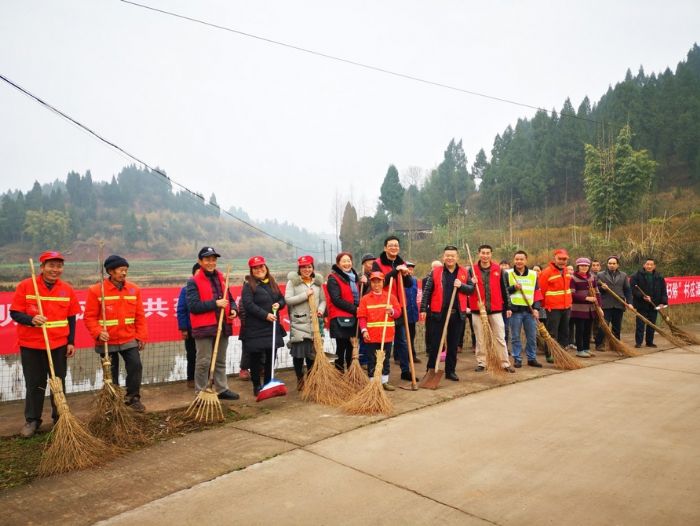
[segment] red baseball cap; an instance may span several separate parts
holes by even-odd
[[[248,262],[249,267],[251,268],[262,265],[266,264],[265,258],[261,256],[254,256],[249,259]]]
[[[383,273],[379,271],[372,271],[369,278],[370,280],[377,279],[384,280],[385,277]]]
[[[314,260],[312,256],[308,255],[305,255],[298,258],[298,266],[313,265],[314,265]]]
[[[65,259],[61,253],[57,251],[44,251],[39,257],[39,263],[43,263],[49,260],[59,260],[64,261]]]
[[[560,256],[564,256],[568,258],[569,256],[568,251],[567,253],[566,249],[560,248],[558,249],[556,249],[553,254],[555,256],[553,257]]]

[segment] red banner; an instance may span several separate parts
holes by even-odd
[[[669,305],[683,304],[700,302],[700,276],[685,276],[683,277],[675,277],[665,278]]]
[[[177,341],[181,339],[181,334],[178,329],[177,318],[177,306],[180,288],[142,288],[141,293],[149,334],[149,342]],[[0,354],[11,354],[19,352],[16,334],[16,323],[12,321],[9,313],[14,292],[0,292]],[[77,315],[76,339],[75,344],[77,348],[88,348],[94,346],[94,341],[90,336],[82,321],[83,313]],[[87,294],[87,290],[77,290],[76,294],[83,310]],[[230,290],[237,303],[240,302],[241,286],[231,286]],[[281,313],[280,318],[285,329],[289,331],[289,322],[286,308]],[[238,335],[240,328],[240,322],[235,318],[233,326],[234,335]],[[279,287],[284,293],[284,286]]]

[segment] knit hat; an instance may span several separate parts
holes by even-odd
[[[361,263],[364,264],[366,261],[371,260],[375,260],[376,258],[373,254],[369,253],[362,255]]]
[[[104,263],[104,267],[107,271],[121,267],[129,267],[128,261],[124,258],[118,255],[110,255],[105,259]]]
[[[39,263],[43,263],[49,260],[59,260],[64,261],[65,259],[61,253],[57,251],[44,251],[39,257]]]
[[[251,268],[262,265],[266,265],[266,259],[262,256],[252,256],[248,261],[248,266]]]
[[[578,268],[578,266],[583,265],[590,266],[591,264],[591,262],[589,258],[581,257],[577,259],[576,260],[575,264]]]
[[[298,265],[299,267],[309,265],[314,265],[314,260],[312,256],[308,255],[305,255],[298,258]]]

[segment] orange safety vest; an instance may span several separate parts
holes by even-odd
[[[119,345],[135,339],[141,341],[146,341],[148,337],[144,310],[141,298],[140,289],[135,285],[127,281],[120,291],[109,279],[104,279],[104,288],[105,321],[102,320],[101,300],[101,287],[99,283],[89,287],[86,301],[84,321],[89,332],[96,341],[101,331],[105,328],[110,336],[109,343]]]
[[[80,314],[81,308],[73,289],[69,284],[60,280],[56,281],[51,289],[47,287],[41,275],[36,278],[44,316],[48,319],[45,324],[51,349],[53,349],[66,345],[68,341],[69,330],[68,317]],[[40,313],[32,279],[28,278],[18,284],[10,310],[21,312],[33,317]],[[41,327],[37,327],[17,324],[17,334],[20,347],[45,350],[45,343]]]
[[[571,307],[572,303],[572,299],[570,285],[571,279],[566,269],[561,270],[556,267],[552,261],[540,274],[539,281],[539,285],[543,298],[543,307],[547,310],[563,310]]]
[[[384,321],[386,312],[385,310],[387,303],[387,292],[383,290],[380,295],[371,291],[361,298],[357,313],[358,318],[366,318],[367,322],[366,326],[370,339],[370,343],[382,343],[382,334],[386,328],[384,342],[392,342],[394,338],[395,326],[394,319],[397,319],[401,314],[401,307],[396,297],[392,294],[390,300],[393,311],[393,319],[390,315],[385,323]]]

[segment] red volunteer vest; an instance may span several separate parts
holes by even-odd
[[[432,273],[433,283],[433,289],[430,304],[430,311],[436,313],[440,313],[443,305],[443,287],[442,278],[444,267],[440,266],[435,268]],[[459,307],[459,312],[466,312],[466,294],[458,291],[456,297]],[[462,267],[457,266],[457,278],[463,283],[468,283],[467,270]]]
[[[197,314],[190,312],[190,320],[192,329],[210,326],[218,324],[218,316],[221,310],[217,308],[214,310]],[[200,299],[203,301],[209,301],[221,298],[214,298],[213,289],[209,279],[202,270],[198,270],[195,274],[193,278],[199,292]],[[216,269],[216,274],[219,281],[222,292],[227,296],[227,291],[225,291],[225,282],[223,274]],[[225,322],[230,324],[229,318],[231,311],[230,302],[225,309]]]
[[[495,312],[502,311],[503,307],[503,300],[501,292],[501,278],[502,280],[501,270],[498,264],[492,263],[489,276],[491,299],[491,312]],[[481,266],[477,263],[476,267],[479,272],[476,274],[479,291],[483,302],[485,300],[485,289],[482,281]],[[478,312],[478,296],[476,291],[469,296],[469,306],[472,311]]]
[[[328,280],[333,279],[337,282],[341,292],[341,298],[350,303],[354,303],[354,300],[350,284],[338,276],[334,273],[332,273],[328,276]],[[355,315],[344,310],[334,304],[326,287],[325,291],[326,297],[326,301],[330,320],[331,319],[341,317],[355,317]]]

